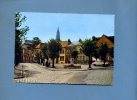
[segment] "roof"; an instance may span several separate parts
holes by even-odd
[[[68,45],[68,41],[61,41],[61,46],[63,47],[67,47]]]
[[[32,45],[24,44],[22,44],[22,48],[24,49],[28,49],[32,48]]]
[[[69,46],[79,45],[80,43],[78,41],[75,41],[71,42],[71,44]]]
[[[114,36],[107,36],[103,34],[102,37],[98,38],[97,41],[96,45],[99,46],[104,42],[106,42],[107,46],[110,47],[114,46]]]
[[[39,49],[40,49],[44,47],[44,44],[42,43],[40,43],[34,48]]]
[[[103,34],[101,37],[95,37],[95,38],[97,41],[103,36],[107,37],[110,41],[114,43],[114,36],[108,36]]]
[[[30,40],[25,40],[24,44],[26,44],[31,45],[32,43],[32,41]]]
[[[26,41],[22,44],[22,48],[25,49],[32,48],[32,41],[30,40],[24,40]]]
[[[114,36],[107,36],[107,37],[110,41],[114,43]]]
[[[28,45],[22,44],[22,48],[25,49],[29,46]]]

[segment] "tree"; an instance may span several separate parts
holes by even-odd
[[[85,40],[80,42],[81,44],[81,50],[87,57],[88,55],[89,61],[88,60],[89,65],[89,68],[91,68],[92,61],[92,57],[95,50],[95,42],[90,39],[85,39]]]
[[[46,65],[48,68],[48,45],[45,41],[43,48],[42,49],[42,53],[44,57],[44,59],[47,59]]]
[[[41,40],[37,37],[34,37],[32,41],[33,48],[35,48],[40,42],[41,44]]]
[[[21,16],[23,15],[19,12],[16,12],[15,15],[15,58],[14,62],[15,66],[22,61],[22,45],[21,47],[23,39],[25,39],[25,34],[26,36],[28,29],[29,31],[29,27],[28,26],[22,27],[21,27],[23,22],[27,21],[26,20],[26,17],[25,16]]]
[[[72,44],[71,43],[71,40],[69,38],[68,40],[68,45]]]
[[[76,47],[78,46],[74,45],[69,46],[67,48],[67,52],[66,53],[69,58],[72,58],[72,56],[75,60],[75,57],[74,57],[77,50]],[[74,53],[73,54],[73,52],[74,52]]]
[[[51,39],[48,43],[49,56],[52,60],[52,67],[54,68],[55,67],[54,64],[54,60],[57,56],[58,57],[59,52],[61,49],[61,45],[59,41],[55,39]]]
[[[38,50],[35,54],[35,55],[37,59],[37,63],[40,63],[40,58],[41,54]]]
[[[112,64],[113,65],[114,52],[114,47],[110,47],[109,49],[109,53],[112,59],[111,58]]]
[[[96,61],[98,57],[99,59],[99,47],[98,47],[95,45],[95,49],[93,53],[93,55],[96,59]],[[97,42],[97,39],[94,35],[92,38],[92,42],[93,40],[96,45]]]
[[[74,62],[76,62],[76,59],[78,55],[78,51],[74,50],[76,51],[72,51],[71,55],[74,59]]]
[[[109,49],[109,53],[112,58],[114,58],[114,47],[110,47]]]
[[[45,41],[43,48],[42,47],[42,52],[44,56],[44,58],[48,59],[48,45]]]
[[[100,47],[100,52],[101,60],[103,60],[103,66],[105,67],[106,58],[108,51],[108,47],[106,43],[102,43]]]
[[[80,44],[82,41],[82,39],[80,37],[79,40]]]
[[[93,41],[97,41],[97,39],[94,35],[92,38]]]
[[[93,55],[97,61],[97,58],[99,58],[99,49],[96,45],[95,50],[93,53]]]

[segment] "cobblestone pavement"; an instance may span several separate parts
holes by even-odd
[[[58,83],[75,84],[93,84],[106,85],[110,85],[112,84],[113,74],[113,68],[111,67],[109,67],[105,69],[102,67],[92,66],[93,70],[89,70],[88,67],[88,65],[81,65],[82,68],[80,69],[63,69],[63,65],[57,64],[55,64],[56,68],[48,68],[44,66],[38,64],[32,63],[22,63],[16,68],[24,71],[19,71],[21,72],[20,74],[24,76],[17,78],[17,76],[14,80],[17,82],[34,83]],[[18,71],[15,70],[15,77],[16,75]],[[22,78],[23,77],[25,78]]]

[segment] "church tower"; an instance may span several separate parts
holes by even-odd
[[[59,40],[60,42],[60,34],[59,27],[58,27],[56,35],[56,40]]]

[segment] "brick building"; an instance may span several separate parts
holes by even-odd
[[[97,43],[96,44],[98,47],[101,46],[102,43],[106,43],[109,48],[112,47],[114,47],[114,36],[107,36],[103,34],[102,37],[98,38],[97,39]]]
[[[97,37],[97,41],[96,45],[99,47],[100,47],[102,43],[106,43],[109,49],[112,48],[114,49],[114,36],[107,36],[103,34],[102,37],[98,38]],[[113,62],[113,59],[115,59],[111,57],[109,51],[106,57],[106,61],[111,62]]]

